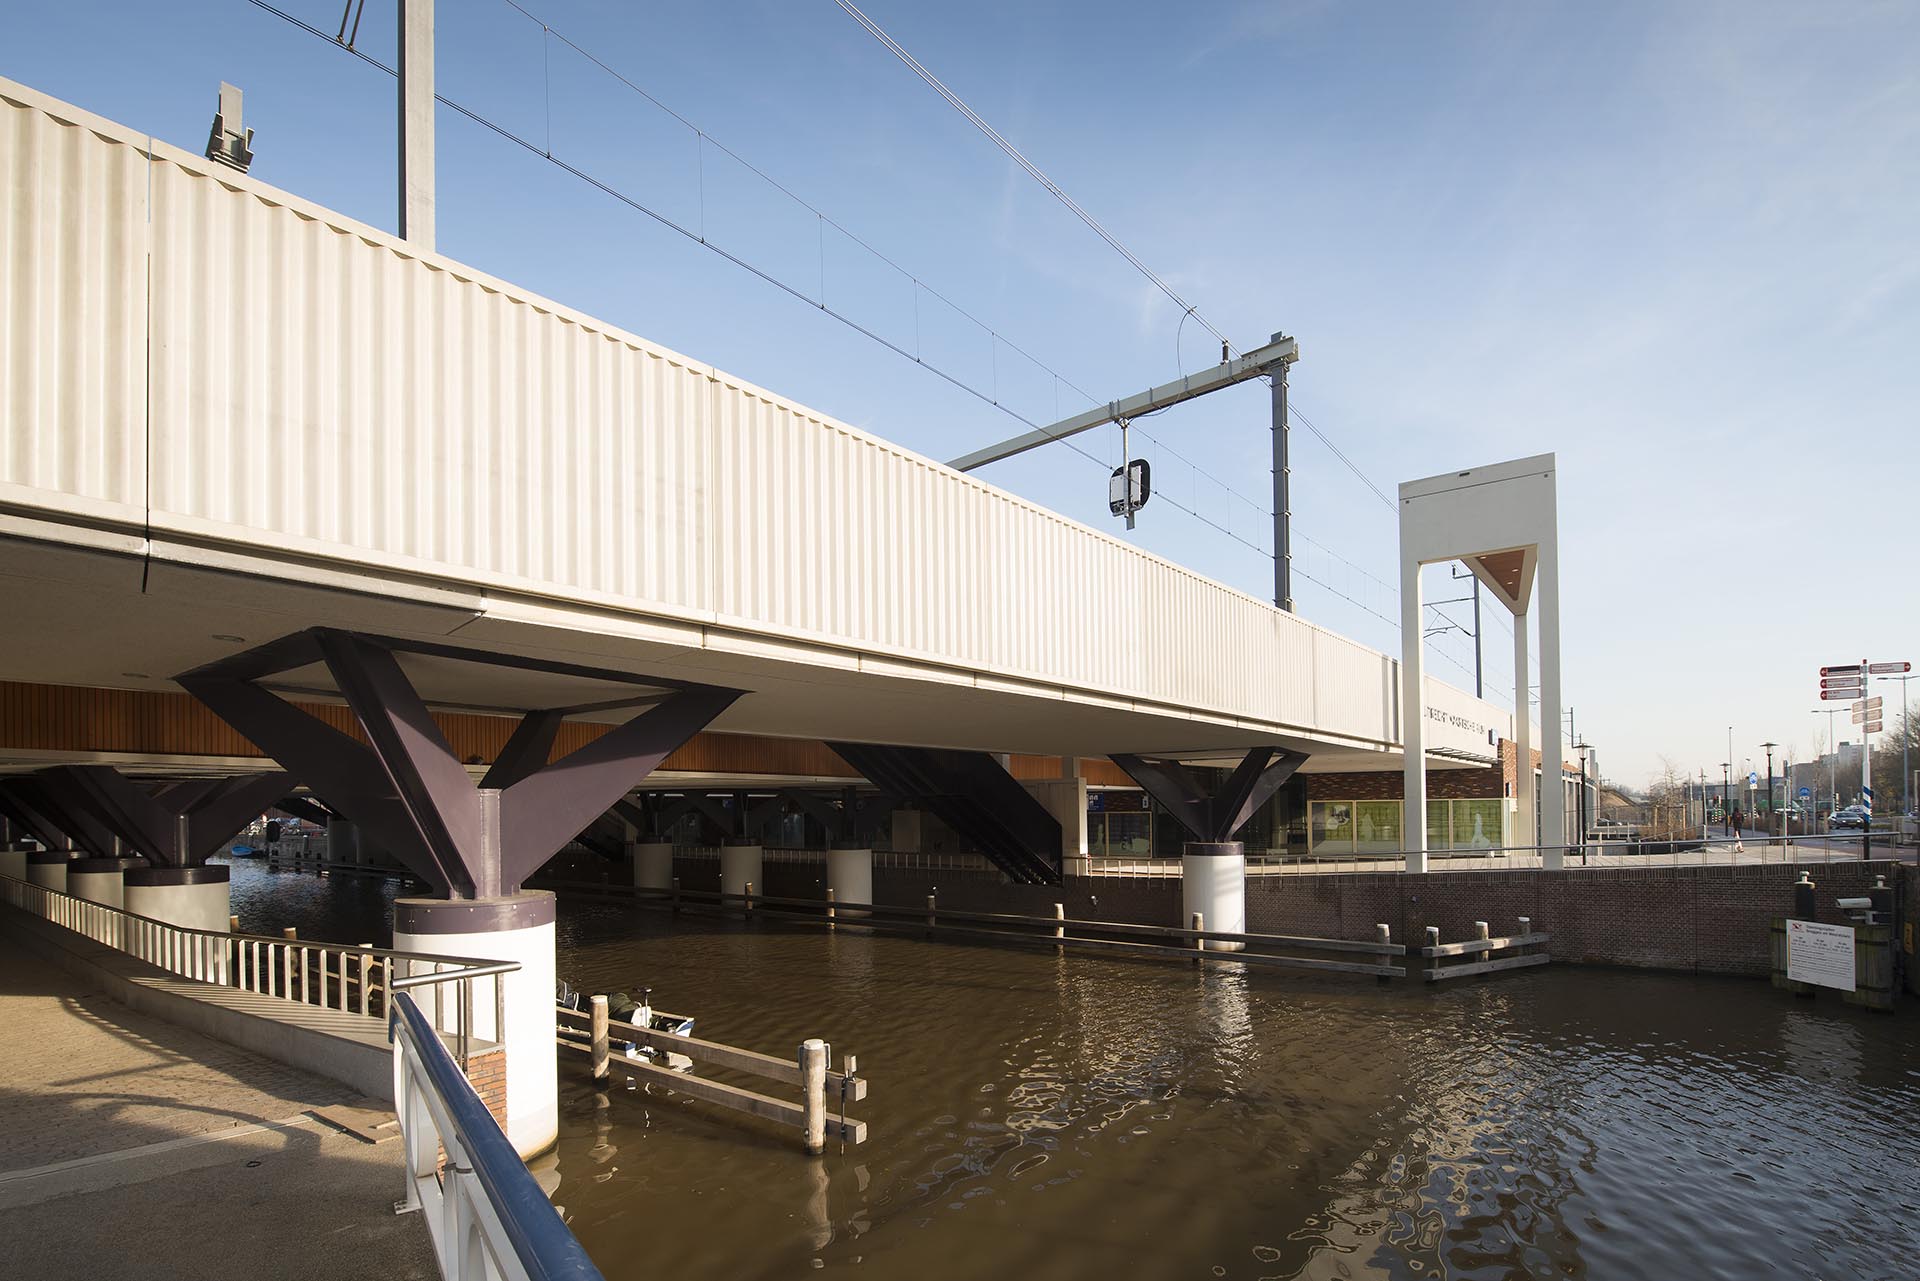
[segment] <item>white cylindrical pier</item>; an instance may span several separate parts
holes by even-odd
[[[633,884],[638,888],[666,891],[672,888],[674,845],[667,841],[643,841],[633,844]]]
[[[118,909],[125,907],[124,875],[128,870],[148,866],[144,858],[75,859],[67,868],[68,893],[76,897]]]
[[[498,898],[458,900],[413,898],[395,900],[394,949],[486,960],[515,961],[522,968],[499,979],[503,1018],[496,1025],[493,977],[473,980],[471,1036],[502,1045],[506,1067],[504,1130],[523,1159],[549,1148],[557,1138],[558,1121],[555,1037],[555,895],[545,891],[526,891]],[[422,1011],[444,1031],[455,1031],[460,1007],[458,985],[441,984],[437,1007],[433,987],[414,988],[411,993]]]
[[[32,884],[61,893],[66,893],[68,889],[68,871],[71,860],[68,852],[55,850],[31,853],[26,858],[25,879]]]
[[[37,848],[23,843],[11,843],[0,846],[0,875],[18,880],[27,880],[27,861],[30,852]]]
[[[1190,920],[1194,912],[1203,913],[1206,930],[1229,933],[1246,933],[1244,844],[1240,842],[1203,843],[1190,841],[1183,846],[1183,920]],[[1208,940],[1204,950],[1232,951],[1243,950],[1245,944],[1220,940]]]
[[[123,873],[125,911],[185,928],[219,932],[230,932],[230,872],[226,866],[203,866],[195,867],[131,867]]]
[[[832,889],[837,903],[873,904],[873,852],[870,846],[836,842],[827,852],[827,888]],[[867,913],[839,909],[839,916],[859,916]]]
[[[720,850],[721,891],[723,895],[738,896],[744,895],[749,884],[754,885],[756,894],[764,896],[766,892],[763,873],[763,848],[757,840],[750,838],[727,838]]]

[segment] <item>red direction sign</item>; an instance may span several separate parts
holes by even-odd
[[[1822,690],[1819,697],[1824,701],[1845,700],[1854,699],[1860,692],[1859,688],[1842,689]]]
[[[1830,676],[1859,675],[1862,669],[1860,664],[1851,664],[1849,665],[1823,666],[1820,670],[1820,676]]]
[[[1864,688],[1863,677],[1843,677],[1823,678],[1821,682],[1821,689],[1850,690],[1860,690]]]
[[[1868,666],[1868,671],[1872,674],[1899,674],[1909,672],[1911,668],[1911,662],[1893,662],[1873,663]]]

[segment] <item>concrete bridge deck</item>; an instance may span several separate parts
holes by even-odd
[[[351,1088],[132,1010],[24,947],[16,914],[6,911],[0,929],[0,1154],[0,1272],[43,1280],[110,1281],[115,1278],[403,1278],[437,1278],[426,1230],[417,1216],[395,1217],[391,1208],[402,1184],[399,1143],[369,1144],[316,1120],[314,1110],[366,1103]]]

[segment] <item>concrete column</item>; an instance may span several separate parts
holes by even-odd
[[[1243,934],[1246,929],[1245,898],[1246,869],[1243,842],[1210,843],[1188,842],[1183,847],[1182,927],[1186,925],[1196,911],[1204,913],[1204,929]],[[1241,951],[1245,945],[1223,941],[1207,941],[1205,950]]]
[[[1517,711],[1515,721],[1517,763],[1516,768],[1516,830],[1512,844],[1526,846],[1538,844],[1535,838],[1536,826],[1534,819],[1531,710],[1531,663],[1529,651],[1529,614],[1522,612],[1514,615],[1513,629],[1515,644],[1514,659]]]
[[[873,851],[867,846],[836,842],[827,854],[827,887],[833,891],[837,902],[871,904],[873,900]],[[840,916],[866,915],[839,909]]]
[[[1022,786],[1061,824],[1062,840],[1060,855],[1063,869],[1070,875],[1085,875],[1088,869],[1087,814],[1087,784],[1076,776],[1057,780],[1026,781]]]
[[[720,851],[721,890],[724,895],[743,895],[749,883],[753,884],[757,897],[766,894],[763,870],[763,848],[754,838],[736,837],[724,841]]]
[[[1539,545],[1536,579],[1541,657],[1542,809],[1541,819],[1544,868],[1557,869],[1563,865],[1566,841],[1567,796],[1563,780],[1562,690],[1561,683],[1559,579],[1557,557],[1557,533],[1549,526]]]
[[[336,817],[329,819],[327,825],[328,861],[341,863],[358,864],[363,861],[358,828],[348,820]]]
[[[67,869],[68,893],[76,897],[122,910],[125,905],[124,874],[129,870],[147,866],[147,860],[140,858],[76,859]]]
[[[67,893],[70,858],[66,851],[42,851],[27,855],[26,880],[35,885],[61,893]]]
[[[15,842],[0,846],[0,875],[18,880],[27,880],[27,861],[31,847],[23,843]]]
[[[131,868],[124,872],[124,908],[128,912],[185,928],[223,932],[230,931],[230,872],[226,866],[202,866],[186,868],[159,867]]]
[[[456,900],[415,898],[395,900],[394,949],[401,951],[519,962],[521,969],[500,979],[503,1020],[496,1025],[492,979],[473,980],[473,1036],[502,1045],[506,1066],[506,1134],[523,1159],[551,1147],[558,1135],[557,1068],[554,1040],[555,948],[555,897],[548,891],[523,891],[514,895],[488,899]],[[445,1032],[457,1028],[459,996],[457,984],[441,984],[437,1018],[433,987],[411,989],[417,1005]]]
[[[897,808],[890,814],[891,847],[894,852],[907,853],[920,853],[922,846],[922,811]]]
[[[1421,563],[1404,548],[1405,528],[1403,521],[1403,544],[1401,574],[1402,636],[1400,727],[1403,750],[1403,847],[1406,851],[1405,872],[1426,873],[1426,784],[1424,758],[1424,651],[1422,606]]]
[[[633,844],[633,883],[636,887],[668,891],[672,886],[674,845],[668,841],[644,841]]]

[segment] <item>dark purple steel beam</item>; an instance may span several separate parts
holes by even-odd
[[[738,691],[422,642],[404,641],[321,628],[291,636],[181,675],[177,682],[283,764],[447,897],[478,898],[514,893],[525,878],[604,813],[665,758],[740,696]],[[528,712],[480,788],[476,788],[394,656],[397,651],[672,690],[576,707],[540,709]],[[254,682],[315,661],[324,661],[367,737],[367,744],[337,732]],[[559,761],[546,764],[559,724],[567,715],[643,705],[645,710]],[[497,822],[482,818],[497,806]]]
[[[1128,754],[1115,754],[1109,758],[1174,816],[1198,843],[1229,842],[1251,817],[1304,764],[1307,755],[1275,747],[1257,747],[1250,750],[1217,792],[1210,792],[1195,773],[1178,760],[1154,760]]]
[[[277,771],[194,782],[194,786],[165,786],[151,792],[108,765],[59,766],[42,772],[56,795],[64,796],[73,811],[87,815],[109,841],[116,835],[131,852],[145,856],[157,866],[177,867],[199,866],[249,820],[264,812],[291,784],[291,775]],[[179,823],[186,819],[185,845]]]

